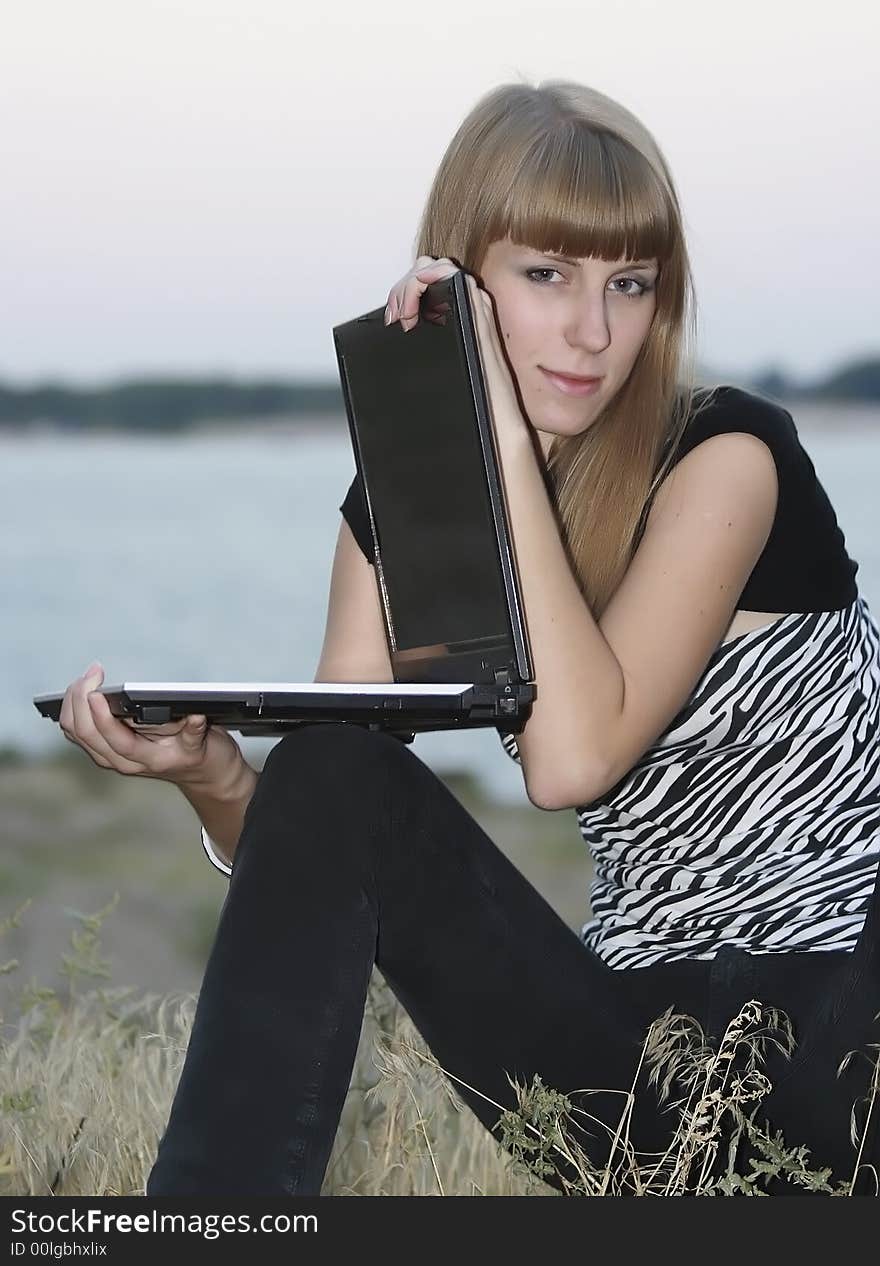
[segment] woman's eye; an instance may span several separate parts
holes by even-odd
[[[634,278],[618,278],[613,281],[612,285],[622,284],[635,286],[636,290],[621,290],[617,292],[627,297],[637,297],[648,292],[651,288],[651,286]]]
[[[546,284],[546,281],[542,278],[536,277],[536,274],[548,274],[552,275],[557,273],[558,270],[550,268],[533,268],[527,270],[526,274],[530,280],[536,281],[537,284]]]

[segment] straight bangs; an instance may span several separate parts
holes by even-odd
[[[674,255],[679,238],[676,209],[670,205],[668,194],[647,160],[626,141],[606,131],[586,128],[569,119],[567,125],[550,130],[531,145],[488,217],[486,241],[478,247],[477,257],[481,259],[490,242],[508,237],[514,242],[545,252],[615,261],[657,258],[660,266]]]

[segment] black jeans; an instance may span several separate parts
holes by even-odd
[[[773,1125],[844,1179],[851,1174],[855,1155],[849,1136],[851,1103],[868,1082],[864,1059],[837,1078],[842,1056],[872,1039],[871,1021],[878,1009],[877,895],[857,951],[752,956],[724,950],[712,961],[691,960],[628,971],[610,969],[584,944],[499,850],[436,775],[398,739],[353,725],[315,724],[290,733],[271,750],[248,808],[229,887],[199,997],[189,1046],[169,1119],[146,1189],[147,1196],[203,1194],[318,1195],[349,1085],[374,961],[443,1068],[497,1102],[513,1108],[517,1100],[505,1074],[529,1084],[535,1072],[556,1091],[608,1090],[589,1099],[589,1110],[614,1124],[623,1102],[612,1090],[629,1089],[648,1024],[670,1005],[693,1016],[716,1038],[744,1001],[755,998],[788,1012],[800,1042],[793,1062],[767,1063],[774,1089],[764,1103]],[[650,1106],[655,1094],[647,1089],[636,1095],[635,1145],[663,1146],[669,1118]],[[498,1110],[457,1083],[455,1088],[489,1130]],[[606,1140],[600,1131],[579,1142],[600,1165]]]

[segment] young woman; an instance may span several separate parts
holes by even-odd
[[[880,639],[828,500],[785,409],[733,386],[699,392],[693,383],[693,290],[677,195],[664,158],[647,130],[622,106],[579,84],[501,85],[478,102],[451,141],[428,196],[412,270],[390,291],[386,319],[411,330],[425,286],[459,266],[467,271],[495,424],[535,664],[538,697],[523,732],[503,744],[521,766],[528,799],[545,810],[572,808],[595,860],[591,922],[569,930],[410,747],[354,725],[306,725],[277,743],[258,776],[229,737],[196,718],[143,735],[111,716],[99,692],[99,666],[69,687],[61,718],[65,732],[105,768],[175,781],[200,815],[207,853],[232,878],[198,1002],[189,1050],[146,1194],[318,1194],[347,1092],[374,962],[481,1122],[491,1129],[498,1112],[461,1082],[513,1107],[509,1076],[566,1091],[595,1087],[589,1111],[616,1123],[649,1023],[670,1005],[697,1018],[714,1042],[743,1003],[754,997],[789,1014],[799,1043],[792,1061],[771,1058],[767,1119],[841,1179],[853,1173],[849,1109],[866,1087],[855,1070],[836,1076],[842,1056],[869,1043],[880,1000],[876,875],[880,850]],[[326,634],[316,680],[392,680],[358,480],[346,495],[332,572]],[[636,1147],[663,1147],[670,1124],[639,1093],[632,1136]],[[599,1129],[579,1141],[599,1165],[609,1142]]]

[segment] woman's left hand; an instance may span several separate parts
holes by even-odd
[[[512,428],[520,432],[526,424],[519,404],[510,369],[501,343],[492,298],[488,292],[480,288],[472,274],[465,272],[465,282],[468,290],[487,392],[497,434],[502,435]],[[413,268],[390,290],[385,315],[385,323],[390,324],[399,319],[404,332],[411,330],[418,323],[420,299],[431,282],[450,276],[460,269],[451,260],[420,257]]]
[[[501,341],[492,296],[485,290],[480,288],[472,275],[466,273],[465,280],[468,289],[483,369],[483,373],[496,433],[500,437],[512,430],[520,433],[526,425],[519,402],[511,371]]]
[[[421,297],[432,282],[447,278],[459,270],[458,266],[451,259],[422,256],[417,259],[413,268],[400,279],[390,290],[385,311],[385,324],[388,325],[399,319],[403,332],[409,331],[418,323]]]

